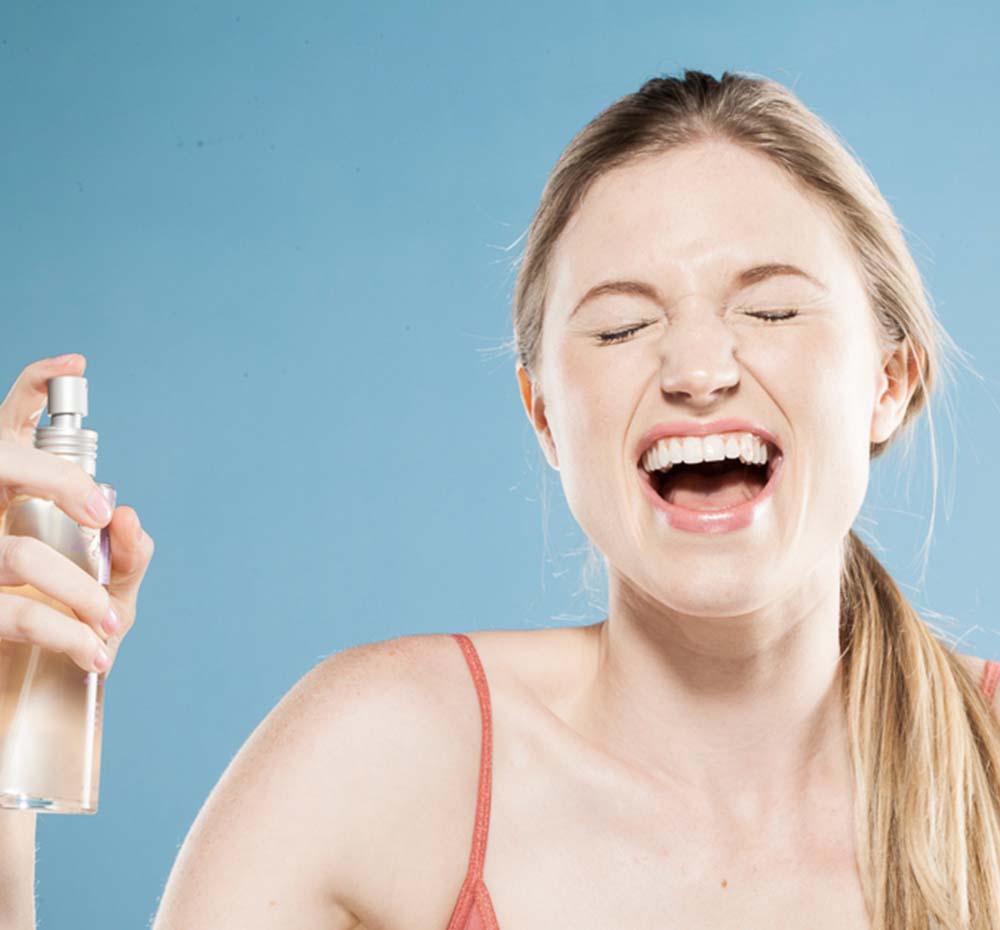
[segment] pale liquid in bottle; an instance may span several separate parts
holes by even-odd
[[[26,643],[7,640],[0,642],[0,792],[4,805],[58,811],[86,812],[96,809],[99,783],[104,675],[84,670],[65,654],[51,651]],[[82,623],[70,609],[31,585],[0,586],[0,592],[32,598]],[[23,793],[23,785],[34,785],[31,797]]]

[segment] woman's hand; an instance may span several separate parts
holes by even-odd
[[[95,517],[88,509],[88,498],[97,488],[93,479],[77,464],[33,447],[34,430],[47,403],[47,380],[58,375],[82,375],[86,364],[84,356],[73,355],[61,361],[49,359],[32,363],[23,370],[0,407],[0,517],[19,493],[52,501],[77,522],[95,527],[109,526],[111,561],[108,588],[50,545],[30,537],[0,537],[0,586],[30,585],[73,610],[78,620],[36,600],[7,592],[0,593],[0,639],[18,640],[66,654],[85,671],[107,671],[113,662],[122,638],[134,622],[138,590],[155,548],[151,537],[142,530],[135,510],[119,506],[110,517]],[[5,930],[32,930],[35,926],[34,889],[35,811],[0,810],[0,929]],[[105,624],[113,607],[119,622],[111,631]],[[101,662],[101,651],[106,652],[107,662]]]
[[[86,671],[106,671],[114,661],[120,642],[134,622],[139,587],[154,552],[153,540],[143,529],[133,507],[117,507],[110,518],[97,516],[88,509],[93,494],[102,499],[96,483],[79,464],[33,447],[33,433],[47,401],[47,380],[58,375],[82,376],[87,360],[79,354],[61,360],[47,359],[32,363],[23,370],[0,406],[0,517],[17,494],[50,500],[77,522],[94,527],[109,526],[111,558],[108,588],[56,549],[33,537],[0,536],[0,586],[30,585],[73,610],[78,620],[31,598],[0,592],[0,638],[25,642],[67,655]]]

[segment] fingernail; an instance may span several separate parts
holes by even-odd
[[[100,488],[95,487],[91,492],[87,502],[87,510],[94,518],[102,522],[107,522],[112,515],[111,509]]]
[[[135,542],[138,543],[142,541],[144,533],[141,523],[138,523],[136,528],[135,535]]]
[[[49,361],[56,364],[61,364],[67,362],[76,357],[76,353],[72,353],[68,354],[62,355],[56,357],[50,358]]]
[[[96,670],[100,672],[106,670],[110,664],[110,658],[108,652],[103,648],[99,648],[95,657],[94,663]]]
[[[112,605],[111,607],[110,605],[108,613],[103,622],[103,629],[109,634],[116,632],[120,625],[120,620]]]

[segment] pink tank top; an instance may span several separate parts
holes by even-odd
[[[482,726],[481,753],[478,792],[471,850],[467,872],[446,930],[499,930],[489,892],[483,878],[483,872],[490,813],[492,759],[492,721],[489,691],[485,674],[477,652],[470,638],[463,633],[452,633],[462,650],[472,675],[480,705]],[[992,700],[1000,675],[1000,661],[987,661],[980,686],[988,699]]]

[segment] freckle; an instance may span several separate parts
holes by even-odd
[[[276,900],[270,900],[269,902],[269,906],[274,907],[278,904],[277,903]]]
[[[721,882],[721,886],[722,888],[726,888],[728,883],[726,879],[722,879]]]

